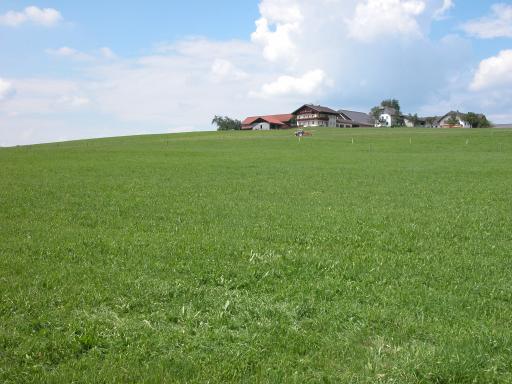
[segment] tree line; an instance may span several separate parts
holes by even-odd
[[[216,125],[218,131],[242,130],[242,122],[239,120],[230,118],[226,116],[222,117],[223,116],[217,116],[217,115],[212,119],[212,124]]]

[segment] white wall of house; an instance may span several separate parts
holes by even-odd
[[[323,120],[297,120],[297,124],[298,126],[307,127],[336,127],[336,116],[332,116],[334,117],[334,119],[330,119],[329,122],[327,122]]]
[[[337,127],[337,116],[335,115],[329,115],[329,119],[328,126],[331,127],[335,127],[333,128]]]
[[[466,121],[460,120],[461,124],[464,128],[471,128],[471,124],[470,123]]]
[[[405,117],[404,122],[405,126],[408,127],[415,127],[415,125],[413,121],[406,118]]]
[[[379,121],[376,123],[376,127],[391,127],[393,124],[393,118],[391,115],[383,113],[383,114],[380,115],[380,121]]]
[[[468,122],[461,119],[460,116],[455,117],[458,121],[460,126],[464,128],[471,128],[471,126]],[[446,117],[442,119],[439,123],[439,126],[447,126],[449,125],[448,122],[451,118],[451,116],[446,116]]]
[[[261,122],[263,123],[258,123],[254,125],[253,126],[253,130],[264,130],[262,131],[270,130],[270,124],[265,122]]]

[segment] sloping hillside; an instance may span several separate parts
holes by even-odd
[[[321,129],[299,142],[290,131],[207,133],[129,137],[0,149],[0,381],[7,383],[36,382],[349,382],[353,383],[388,382],[413,383],[510,382],[512,378],[512,263],[512,130],[489,130]]]

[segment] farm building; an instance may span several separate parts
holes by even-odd
[[[471,124],[465,120],[464,114],[457,111],[450,111],[450,112],[439,118],[436,122],[434,126],[437,128],[471,128]]]
[[[337,111],[348,120],[351,121],[351,127],[375,127],[375,119],[368,114],[361,112],[346,110],[341,109],[341,110]]]
[[[291,114],[256,116],[246,118],[242,123],[242,130],[263,130],[286,129],[294,127],[335,127],[340,128],[363,127],[373,127],[375,123],[374,119],[369,115],[365,113],[342,109],[337,111],[330,108],[318,105],[306,104],[301,107]]]
[[[287,129],[291,128],[295,126],[295,117],[291,114],[281,114],[277,115],[255,116],[246,118],[242,123],[242,130],[268,130],[283,129]]]
[[[377,121],[375,125],[377,127],[390,127],[398,125],[399,119],[400,119],[400,115],[396,109],[389,107],[381,107],[380,112],[378,123]]]
[[[428,126],[427,122],[427,118],[416,117],[408,116],[404,116],[404,125],[411,128],[414,127],[426,127]]]
[[[352,122],[349,118],[330,108],[321,106],[320,105],[306,104],[301,107],[292,113],[296,118],[297,126],[302,127],[352,127]]]

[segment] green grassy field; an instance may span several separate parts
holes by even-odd
[[[244,132],[183,134],[106,139],[0,149],[0,383],[79,382],[163,382],[214,383],[237,382],[418,383],[512,383],[512,130],[322,129],[300,143],[290,132]]]

